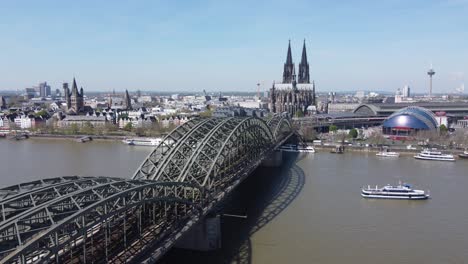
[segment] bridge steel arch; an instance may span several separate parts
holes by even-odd
[[[135,260],[144,253],[151,253],[151,262],[163,255],[187,230],[211,211],[213,207],[254,170],[269,154],[293,133],[287,114],[276,114],[268,121],[253,117],[209,118],[195,118],[171,131],[143,162],[131,179],[123,179],[107,177],[87,177],[69,176],[35,181],[0,189],[0,263],[40,263],[45,262],[68,263],[90,260],[115,263]]]
[[[178,234],[193,218],[197,218],[202,213],[202,209],[209,200],[209,193],[199,186],[185,183],[162,182],[131,180],[122,181],[102,184],[91,188],[70,193],[33,208],[11,221],[3,222],[0,228],[0,263],[70,263],[77,259],[83,262],[87,260],[111,262],[123,262],[134,257],[168,237]]]
[[[209,189],[215,185],[210,181],[209,176],[215,167],[217,159],[221,159],[227,161],[244,158],[248,154],[254,154],[255,151],[265,152],[270,150],[275,144],[276,140],[271,128],[264,120],[257,118],[247,118],[233,117],[231,118],[211,118],[204,121],[194,130],[186,134],[183,139],[172,145],[171,149],[157,160],[151,160],[155,157],[151,155],[143,162],[142,168],[147,164],[158,164],[151,170],[151,174],[147,173],[141,173],[139,168],[134,176],[134,179],[141,179],[143,175],[144,179],[160,181],[175,181],[192,182],[200,185],[205,186]],[[278,125],[285,123],[278,120],[274,124],[273,130],[278,131]],[[163,152],[155,150],[154,152]],[[220,169],[216,172],[222,172]]]

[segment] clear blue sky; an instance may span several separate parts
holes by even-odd
[[[298,66],[303,38],[307,41],[311,78],[315,80],[319,91],[359,90],[380,90],[393,91],[407,83],[417,92],[425,91],[428,83],[426,72],[432,61],[435,71],[434,92],[450,92],[468,78],[468,0],[437,0],[340,1],[253,0],[247,1],[158,1],[154,0],[140,1],[108,1],[20,0],[0,2],[0,90],[25,88],[47,80],[54,88],[60,88],[61,81],[70,81],[74,75],[85,90],[104,91],[115,89],[166,91],[176,90],[193,91],[255,91],[257,81],[265,88],[269,88],[273,80],[281,80],[288,40],[291,39],[294,63]]]

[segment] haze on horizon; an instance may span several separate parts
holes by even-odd
[[[392,91],[409,83],[414,92],[426,92],[428,85],[427,71],[432,61],[436,74],[434,78],[434,93],[451,93],[464,82],[468,73],[468,33],[465,22],[468,11],[468,0],[431,0],[343,1],[339,4],[328,1],[215,1],[130,1],[29,1],[1,1],[0,6],[0,30],[2,37],[0,43],[0,90],[22,90],[44,81],[50,83],[53,89],[61,88],[61,83],[76,77],[78,84],[88,91],[134,90],[161,91],[255,91],[257,82],[262,84],[262,90],[270,89],[273,79],[280,82],[289,39],[291,39],[293,58],[297,68],[304,37],[306,41],[311,77],[317,84],[317,91],[369,90]]]

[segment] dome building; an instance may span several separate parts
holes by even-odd
[[[438,123],[433,113],[429,110],[421,107],[415,106],[409,106],[397,111],[391,115],[384,121],[383,126],[383,132],[385,135],[398,136],[410,136],[415,134],[419,131],[424,130],[436,130],[438,127]]]

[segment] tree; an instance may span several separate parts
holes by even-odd
[[[131,122],[130,122],[128,123],[127,123],[123,129],[126,131],[130,131],[129,132],[132,130],[133,126]]]
[[[36,117],[41,117],[46,118],[50,115],[49,114],[46,110],[42,110],[36,113],[35,114]]]
[[[90,124],[92,123],[88,121],[86,122],[85,122],[81,129],[81,131],[85,134],[93,134],[94,130],[94,128],[92,124]]]
[[[440,133],[441,135],[445,135],[448,131],[448,128],[443,124],[441,124],[439,128]]]
[[[329,127],[329,131],[334,133],[334,131],[335,133],[338,129],[336,125],[330,125]]]
[[[201,113],[200,111],[199,116],[204,117],[210,117],[212,116],[213,110],[207,110],[202,112]]]
[[[358,133],[357,129],[354,128],[349,131],[349,136],[354,139],[357,138],[358,134]]]
[[[142,127],[137,127],[135,130],[135,134],[138,136],[144,136],[146,135],[145,131],[146,132],[144,128]]]
[[[79,130],[78,125],[75,123],[74,123],[70,125],[70,130],[71,134],[77,134]]]
[[[316,139],[317,138],[317,134],[315,130],[312,127],[304,126],[299,129],[299,132],[306,141],[311,141]]]
[[[378,132],[375,132],[371,134],[368,139],[371,144],[375,144],[379,145],[384,144],[386,140],[382,133]]]

